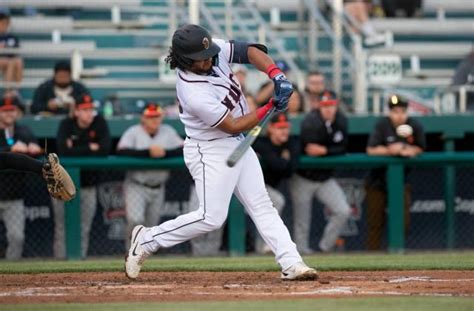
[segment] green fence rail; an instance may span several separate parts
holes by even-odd
[[[404,167],[444,167],[444,198],[446,206],[446,226],[447,248],[453,248],[455,238],[454,229],[455,172],[454,167],[459,165],[466,166],[474,165],[474,152],[428,152],[415,158],[407,159],[395,157],[369,156],[365,154],[350,154],[341,156],[314,158],[305,156],[301,157],[299,164],[301,168],[333,168],[342,169],[387,167],[388,203],[388,246],[390,252],[399,252],[404,250],[404,234],[403,211]],[[80,227],[80,169],[122,169],[133,168],[168,169],[184,168],[184,160],[180,158],[158,159],[145,159],[126,157],[109,156],[100,158],[63,158],[62,163],[67,169],[78,188],[78,194],[75,199],[67,203],[65,212],[66,244],[67,257],[72,260],[81,258]],[[228,221],[229,227],[229,247],[231,255],[243,255],[245,251],[245,220],[243,208],[235,198],[231,202]]]

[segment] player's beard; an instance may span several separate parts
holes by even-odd
[[[212,72],[213,62],[212,64],[212,59],[209,60],[203,63],[203,65],[199,67],[195,66],[195,68],[192,68],[194,73],[202,75],[207,75],[211,73]]]

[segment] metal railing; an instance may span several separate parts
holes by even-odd
[[[317,43],[317,37],[316,24],[320,26],[328,37],[332,40],[334,48],[332,53],[333,57],[332,83],[335,91],[340,95],[342,88],[342,75],[343,71],[342,64],[343,60],[347,62],[347,66],[350,71],[353,84],[352,93],[354,112],[367,112],[367,97],[366,66],[367,54],[363,48],[361,36],[353,31],[351,24],[347,15],[342,8],[342,1],[339,1],[337,6],[333,1],[325,1],[332,14],[333,26],[328,21],[314,1],[309,0],[305,0],[304,4],[309,11],[310,15],[309,50],[312,51],[312,46]],[[343,45],[343,32],[347,33],[351,43],[352,48],[350,51]]]

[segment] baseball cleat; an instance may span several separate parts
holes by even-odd
[[[283,280],[300,281],[306,281],[315,280],[318,278],[318,274],[316,270],[307,266],[304,262],[297,262],[287,269],[281,272],[281,279]]]
[[[139,235],[144,232],[145,227],[143,225],[139,225],[134,227],[131,235],[131,239],[129,251],[125,257],[125,273],[128,278],[132,279],[136,279],[139,275],[142,264],[149,255],[142,247],[139,242]]]

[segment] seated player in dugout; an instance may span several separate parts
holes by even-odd
[[[88,94],[89,92],[83,84],[72,79],[72,74],[70,62],[65,60],[57,62],[54,67],[54,73],[53,78],[47,80],[37,87],[34,93],[31,108],[31,113],[36,114],[40,113],[45,115],[68,114],[73,117],[71,108],[74,108],[74,104],[75,98],[77,98],[84,94]]]
[[[117,147],[117,154],[120,155],[147,158],[163,158],[181,156],[183,155],[183,140],[179,135],[174,128],[166,124],[162,124],[163,114],[161,107],[156,104],[150,103],[144,108],[141,118],[140,124],[134,125],[127,129],[121,137]],[[125,199],[126,203],[127,235],[127,242],[133,228],[141,223],[147,226],[154,226],[158,224],[160,216],[160,211],[163,207],[165,202],[165,184],[169,177],[169,170],[131,170],[127,171],[124,186]]]
[[[13,54],[0,54],[0,70],[3,74],[3,78],[5,82],[10,84],[6,90],[6,95],[17,95],[17,88],[23,77],[23,68],[24,66],[22,58],[20,56]],[[9,34],[10,19],[10,15],[5,12],[0,12],[0,48],[18,48],[20,44],[18,37],[10,33]]]
[[[104,118],[97,114],[93,101],[90,95],[82,95],[74,99],[73,117],[67,117],[61,121],[58,129],[56,142],[58,154],[64,156],[87,157],[108,156],[111,145],[111,140],[108,126]],[[87,254],[90,230],[97,206],[96,186],[100,181],[98,171],[81,170],[81,189],[80,193],[81,211],[81,237],[82,257],[85,258]],[[63,203],[53,199],[53,205],[55,220],[55,232],[53,249],[55,257],[60,258],[65,258],[64,214]]]
[[[366,151],[369,155],[380,156],[389,156],[414,157],[422,153],[426,146],[425,134],[422,125],[416,120],[408,116],[408,101],[396,95],[389,96],[388,105],[389,111],[388,116],[382,117],[376,124],[374,129],[371,133],[368,142]],[[380,250],[384,227],[385,227],[385,215],[387,200],[387,192],[386,169],[372,169],[366,180],[367,216],[367,224],[368,228],[366,244],[368,250]],[[405,235],[409,229],[411,197],[411,186],[405,182],[404,197],[404,207]],[[409,171],[406,171],[405,178],[407,177]]]
[[[333,250],[342,230],[350,215],[350,209],[344,192],[333,177],[335,171],[331,169],[299,169],[290,182],[290,188],[294,217],[294,239],[301,253],[312,253],[316,251],[327,252]],[[315,157],[340,155],[345,154],[348,140],[347,125],[347,119],[338,108],[338,100],[333,92],[324,91],[318,101],[318,106],[306,115],[301,125],[300,137],[301,143],[301,153],[308,156]],[[328,220],[321,238],[316,249],[310,247],[311,215],[314,196],[329,210]]]
[[[231,198],[234,193],[243,204],[265,241],[270,246],[281,269],[281,278],[285,280],[313,280],[317,278],[317,271],[306,265],[297,250],[286,227],[274,207],[265,188],[263,174],[257,157],[252,148],[248,148],[237,164],[231,167],[226,164],[228,157],[240,145],[244,138],[242,133],[251,129],[261,122],[270,111],[286,111],[293,87],[286,77],[267,54],[267,48],[261,44],[238,41],[226,41],[212,38],[209,32],[201,26],[189,24],[181,27],[175,31],[167,60],[171,69],[175,69],[177,77],[176,88],[180,111],[179,117],[185,128],[186,138],[183,151],[185,163],[194,180],[199,203],[195,210],[153,227],[136,226],[132,231],[131,244],[125,259],[125,271],[128,278],[136,279],[146,258],[161,248],[168,248],[204,234],[221,228],[227,217]],[[231,69],[231,63],[252,64],[255,68],[267,74],[274,84],[274,98],[254,111],[250,111],[244,95]]]
[[[263,165],[264,178],[268,194],[279,214],[281,215],[286,203],[285,195],[278,189],[282,186],[283,181],[289,179],[297,169],[299,153],[299,140],[290,135],[290,131],[291,125],[285,113],[278,113],[273,116],[268,125],[267,130],[267,135],[259,138],[255,141],[254,149]],[[257,253],[268,253],[272,251],[258,234],[255,243],[255,249]]]
[[[75,196],[75,187],[69,175],[60,164],[57,155],[53,153],[49,154],[42,161],[32,158],[39,155],[42,151],[30,129],[26,126],[17,124],[16,122],[21,114],[20,111],[22,107],[17,97],[6,97],[0,100],[0,170],[10,170],[33,173],[42,176],[48,187],[48,191],[52,197],[62,200],[69,201]],[[0,181],[0,189],[6,189],[11,186],[15,182],[19,179],[10,180],[3,175]],[[5,181],[6,185],[2,185]],[[20,190],[23,194],[23,189]]]
[[[5,225],[8,245],[6,255],[6,259],[16,259],[22,256],[24,238],[25,220],[24,194],[25,190],[25,174],[21,172],[0,172],[0,216]],[[3,99],[0,103],[0,150],[27,155],[36,156],[41,153],[41,149],[34,134],[27,126],[18,124],[17,120],[19,117],[19,103],[17,99],[9,97]],[[36,169],[40,170],[40,166],[36,166]]]

